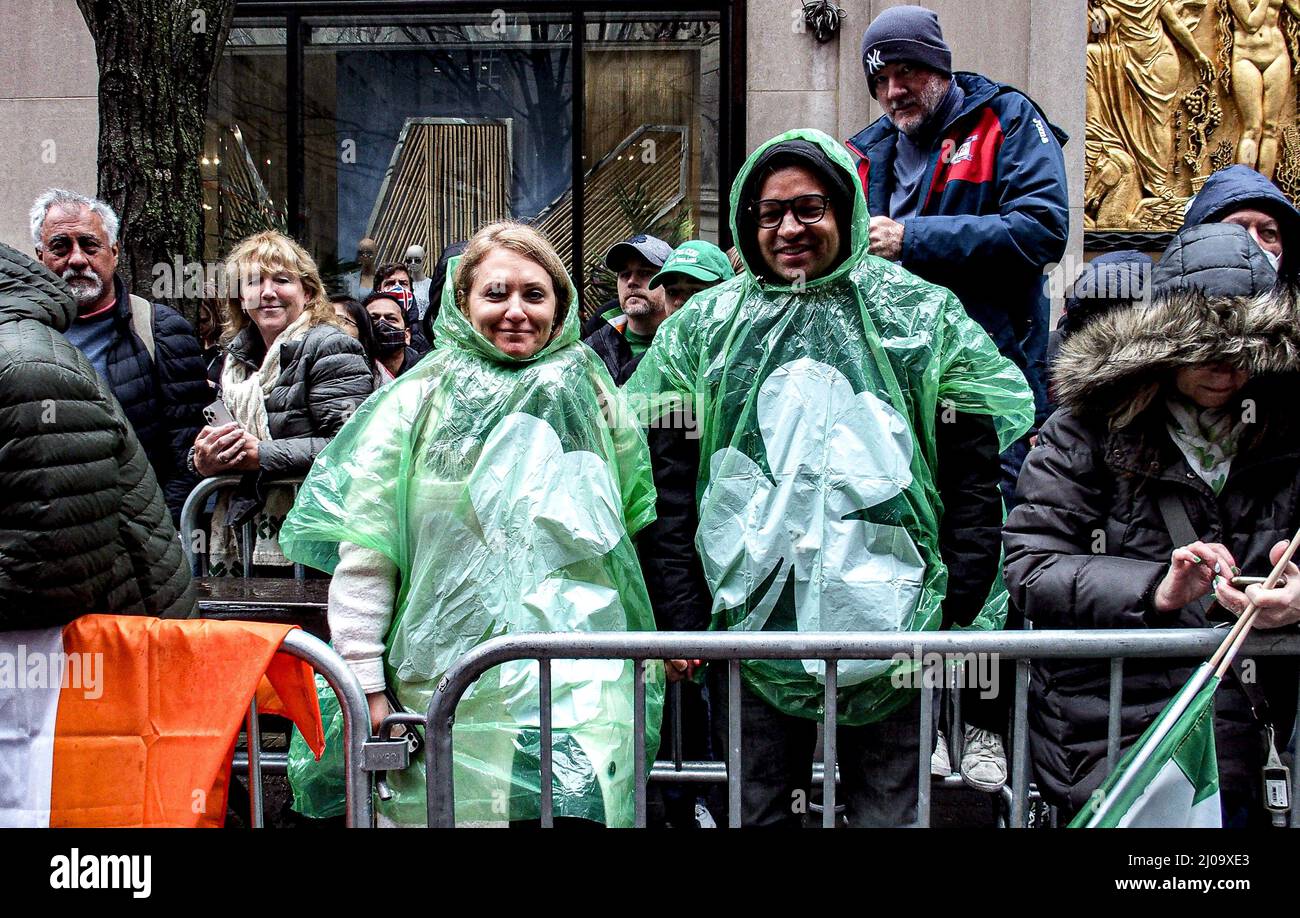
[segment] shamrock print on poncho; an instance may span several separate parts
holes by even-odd
[[[710,483],[702,499],[698,543],[717,611],[736,609],[750,602],[747,613],[733,629],[762,631],[793,574],[793,592],[798,631],[896,631],[905,629],[920,596],[926,566],[906,529],[864,520],[861,512],[898,496],[912,481],[913,436],[902,414],[870,392],[854,393],[846,377],[832,366],[802,357],[775,370],[759,389],[756,408],[771,479],[752,458],[729,446],[712,454]],[[840,685],[853,685],[886,670],[888,661],[840,661],[838,671]],[[824,682],[824,663],[804,660],[805,671]]]
[[[623,536],[621,505],[606,462],[592,451],[565,451],[550,423],[518,411],[503,418],[484,443],[465,488],[471,511],[426,512],[420,524],[437,555],[458,561],[417,568],[415,590],[437,602],[434,615],[406,639],[427,637],[439,644],[432,676],[481,641],[483,633],[623,630],[625,615],[616,589],[564,575],[565,567],[600,558],[615,548]],[[569,726],[596,716],[602,682],[618,680],[624,669],[624,661],[554,661],[555,726]],[[507,708],[519,723],[538,723],[536,661],[516,661],[500,666],[500,688]],[[462,621],[467,627],[447,626]],[[406,658],[426,656],[415,652]]]

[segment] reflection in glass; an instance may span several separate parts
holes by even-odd
[[[379,262],[400,260],[410,245],[422,245],[432,263],[445,245],[466,239],[479,224],[504,217],[531,219],[569,187],[571,130],[571,31],[567,18],[515,15],[498,17],[422,17],[398,24],[377,25],[337,20],[313,21],[305,62],[306,196],[312,211],[307,228],[315,247],[347,257],[365,235],[377,240]]]
[[[674,245],[692,238],[717,242],[719,221],[718,150],[720,22],[668,13],[608,13],[587,24],[585,37],[584,178],[584,314],[590,314],[615,295],[616,279],[603,266],[603,254],[611,244],[640,232],[651,233]]]
[[[214,78],[200,166],[203,185],[205,243],[204,258],[210,262],[220,259],[241,238],[267,228],[286,230],[284,207],[287,191],[287,100],[285,78],[285,29],[271,27],[243,26],[232,29]]]
[[[305,17],[302,21],[302,97],[289,106],[283,21],[240,19],[220,65],[213,91],[204,171],[209,258],[217,257],[239,238],[266,225],[282,226],[289,182],[301,183],[300,211],[292,222],[297,236],[317,258],[328,285],[341,290],[358,271],[358,244],[373,238],[376,264],[401,260],[413,245],[426,253],[416,279],[430,271],[445,246],[463,240],[484,222],[508,216],[533,222],[546,232],[567,262],[573,263],[574,34],[569,14],[534,14],[503,9],[487,14]],[[583,308],[588,314],[607,297],[614,284],[600,263],[607,246],[637,232],[651,232],[674,244],[691,237],[717,241],[723,212],[719,191],[720,23],[711,13],[591,13],[584,28],[583,136],[578,140],[583,173]],[[289,111],[301,110],[301,148],[289,155]]]

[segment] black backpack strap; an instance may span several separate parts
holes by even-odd
[[[1175,548],[1198,541],[1200,537],[1193,528],[1185,506],[1180,495],[1174,491],[1169,490],[1159,495],[1157,500],[1158,508]],[[1208,597],[1202,596],[1188,604],[1208,620],[1208,613],[1212,603]]]

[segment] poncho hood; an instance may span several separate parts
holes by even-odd
[[[435,347],[455,347],[467,353],[475,354],[485,361],[503,366],[524,366],[545,360],[558,351],[579,341],[579,325],[577,301],[572,295],[564,308],[559,328],[543,348],[529,357],[514,357],[503,352],[477,330],[455,302],[455,278],[462,256],[456,255],[449,260],[441,293],[441,302],[434,325]]]
[[[747,271],[699,293],[664,322],[625,390],[630,401],[687,404],[697,424],[701,458],[696,495],[700,517],[695,541],[713,600],[713,626],[738,631],[921,631],[939,628],[948,574],[939,549],[941,502],[937,493],[935,428],[947,410],[989,416],[1004,448],[1025,432],[1033,418],[1033,399],[1023,376],[967,314],[953,294],[867,252],[867,210],[846,151],[824,133],[797,129],[760,146],[745,164],[732,187],[733,227]],[[800,285],[767,282],[738,215],[761,167],[779,155],[824,162],[850,187],[849,255],[829,274]],[[826,672],[817,661],[747,660],[741,675],[758,696],[789,715],[820,718]],[[890,673],[909,665],[878,661],[840,661],[838,673],[840,723],[856,725],[877,721],[910,701]],[[991,628],[1005,611],[1005,591],[996,591],[973,627]]]
[[[761,278],[765,286],[775,289],[790,289],[791,285],[784,282],[769,282],[765,276],[769,272],[758,249],[755,225],[747,207],[760,191],[757,185],[767,166],[773,164],[797,164],[809,167],[825,176],[831,186],[832,196],[838,199],[835,208],[841,234],[847,233],[847,240],[841,238],[840,263],[830,273],[801,285],[804,290],[843,279],[867,252],[869,218],[865,200],[848,152],[833,137],[814,129],[795,129],[780,135],[764,143],[750,155],[738,173],[731,192],[731,229],[747,273],[752,277]]]
[[[338,562],[338,545],[345,541],[385,556],[400,573],[395,607],[384,641],[385,682],[408,710],[426,711],[443,673],[478,643],[507,632],[651,631],[655,623],[631,537],[654,518],[655,495],[646,444],[598,357],[577,341],[577,309],[569,308],[558,333],[539,353],[524,359],[509,358],[473,329],[452,299],[449,279],[436,320],[436,348],[407,373],[369,397],[317,458],[279,534],[285,556],[331,572]],[[553,665],[555,813],[621,826],[632,823],[633,736],[634,669],[625,661],[558,661]],[[455,733],[457,819],[537,819],[539,809],[538,673],[536,663],[518,660],[486,672],[459,704]],[[395,797],[381,806],[403,824],[419,824],[426,813],[422,761],[388,777]],[[647,685],[646,749],[657,748],[661,685]]]

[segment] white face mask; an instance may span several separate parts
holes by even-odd
[[[1261,250],[1272,266],[1275,272],[1279,271],[1280,260],[1280,256],[1274,254],[1265,249],[1261,245]]]

